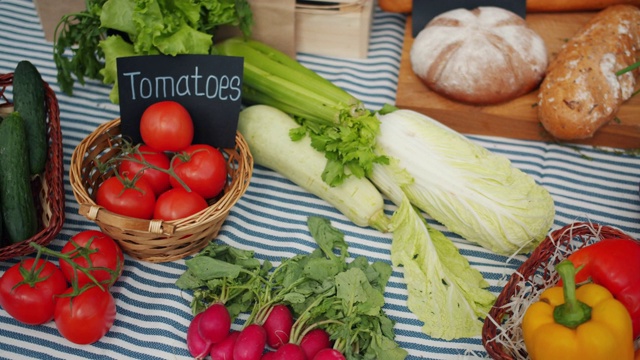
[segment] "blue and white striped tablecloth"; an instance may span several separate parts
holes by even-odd
[[[0,309],[0,359],[190,359],[185,343],[186,330],[191,318],[188,295],[181,293],[173,284],[185,269],[184,261],[154,264],[137,261],[127,257],[123,277],[112,287],[117,306],[117,318],[111,330],[101,341],[89,346],[73,345],[60,336],[52,323],[40,326],[23,326]],[[640,178],[640,158],[603,152],[589,147],[571,148],[554,144],[489,137],[471,136],[473,140],[493,151],[507,156],[515,165],[531,175],[551,192],[557,207],[555,227],[586,220],[617,227],[636,237],[640,235],[640,199],[637,191]],[[257,166],[246,195],[235,205],[216,240],[239,248],[254,249],[259,258],[278,262],[281,258],[311,251],[315,247],[306,227],[306,216],[319,214],[328,218],[345,233],[352,256],[364,255],[373,260],[390,262],[390,237],[368,228],[358,228],[330,206],[296,186],[278,174]],[[66,210],[66,223],[51,247],[58,248],[74,233],[97,226],[78,214],[78,207],[69,184],[68,172],[71,155],[76,145],[100,124],[118,117],[118,107],[108,102],[109,87],[91,81],[85,86],[76,85],[73,97],[63,95],[56,83],[56,71],[52,58],[52,45],[45,40],[34,4],[28,0],[0,0],[0,73],[12,72],[18,62],[24,58],[34,63],[57,94],[60,105],[64,150]],[[369,57],[363,61],[299,54],[298,58],[304,64],[360,98],[372,109],[394,102],[401,54],[405,19],[402,15],[385,13],[376,8],[372,30]],[[466,359],[487,357],[479,337],[452,341],[442,341],[428,337],[421,332],[421,324],[406,306],[407,291],[402,279],[402,268],[395,268],[387,289],[385,310],[396,322],[397,342],[410,353],[408,359]],[[504,277],[511,274],[525,258],[521,256],[511,260],[488,252],[451,234],[447,233],[473,265],[483,273],[496,294],[500,292]],[[0,272],[5,270],[17,260],[0,262]],[[390,215],[394,207],[387,202],[387,210]]]

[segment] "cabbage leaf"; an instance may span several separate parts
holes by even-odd
[[[478,270],[472,268],[466,258],[460,254],[457,247],[441,232],[428,225],[424,219],[411,205],[408,199],[405,197],[391,219],[393,226],[393,241],[391,245],[391,260],[394,266],[404,266],[404,279],[407,285],[408,296],[407,305],[413,314],[424,323],[422,331],[431,337],[450,340],[481,335],[483,320],[495,301],[495,295],[486,289],[489,285]]]

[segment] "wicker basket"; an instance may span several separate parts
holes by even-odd
[[[558,276],[553,269],[555,265],[568,256],[575,250],[605,238],[621,238],[635,240],[632,237],[617,229],[592,223],[577,222],[566,226],[550,233],[544,241],[534,250],[529,258],[519,267],[518,271],[514,272],[498,297],[484,323],[482,335],[482,342],[487,352],[493,360],[505,360],[528,359],[528,354],[522,348],[518,350],[505,347],[501,342],[495,340],[501,337],[511,340],[515,343],[522,343],[522,339],[516,339],[517,335],[503,330],[498,324],[502,324],[515,314],[513,308],[510,303],[515,294],[522,290],[523,280],[538,291],[544,290],[544,282],[557,282]]]
[[[5,260],[29,254],[36,250],[28,244],[34,242],[45,247],[59,234],[65,219],[65,203],[63,179],[63,161],[62,138],[60,123],[58,102],[55,94],[45,81],[45,98],[47,110],[47,122],[48,156],[45,170],[43,175],[34,177],[31,182],[34,199],[37,199],[36,204],[40,231],[32,237],[21,242],[0,247],[0,260]],[[6,110],[11,109],[12,105],[4,94],[5,90],[13,84],[13,73],[0,74],[0,106]]]
[[[102,163],[119,154],[123,140],[120,134],[120,119],[116,119],[101,125],[92,133],[79,143],[72,155],[70,170],[70,181],[74,195],[80,206],[79,213],[97,224],[102,231],[118,241],[124,252],[134,258],[150,262],[165,262],[177,260],[198,252],[217,236],[222,225],[235,203],[245,192],[249,184],[253,169],[253,158],[244,139],[240,133],[236,133],[236,146],[232,149],[221,149],[227,160],[229,178],[221,196],[211,201],[209,207],[191,216],[181,219],[169,221],[138,219],[115,214],[97,205],[94,200],[95,192],[104,179],[114,174],[100,174],[96,167],[96,163]]]

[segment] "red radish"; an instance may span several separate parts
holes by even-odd
[[[263,327],[257,324],[250,324],[243,329],[236,340],[236,343],[233,350],[233,360],[258,360],[260,359],[265,348],[267,335]]]
[[[276,354],[276,352],[272,351],[268,351],[270,352],[265,352],[260,359],[261,360],[275,360],[277,359]]]
[[[307,360],[306,356],[304,352],[299,345],[291,343],[286,343],[279,348],[275,353],[275,360]]]
[[[188,328],[187,333],[187,346],[190,353],[195,359],[203,359],[208,355],[211,345],[210,341],[203,339],[200,335],[198,329],[200,320],[201,320],[203,313],[201,312],[194,317],[191,322]]]
[[[198,330],[201,337],[213,344],[217,343],[223,340],[228,336],[231,326],[231,317],[226,307],[221,303],[216,303],[209,306],[206,310],[202,312],[202,316],[199,322]]]
[[[221,341],[212,345],[211,347],[210,354],[212,360],[229,360],[233,359],[233,349],[240,332],[236,331],[231,331],[227,337]]]
[[[346,359],[343,354],[339,352],[339,351],[332,348],[326,348],[328,349],[323,349],[318,352],[312,360],[346,360]]]
[[[284,344],[288,343],[293,323],[293,317],[289,308],[283,304],[278,304],[273,306],[268,316],[263,325],[264,328],[267,334],[267,345],[274,349],[277,349]]]
[[[330,335],[323,329],[317,328],[310,331],[303,336],[300,342],[300,346],[309,360],[313,359],[318,352],[323,349],[330,348],[331,346]]]

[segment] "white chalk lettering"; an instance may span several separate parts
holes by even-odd
[[[173,97],[174,95],[174,80],[173,78],[168,76],[163,76],[165,77],[157,77],[156,80],[156,96],[157,98],[164,97]],[[169,83],[169,89],[170,93],[168,96],[167,91],[167,83]],[[159,94],[160,91],[162,91],[162,95]]]
[[[159,100],[166,98],[191,96],[200,97],[205,97],[208,99],[218,99],[224,101],[235,101],[240,99],[241,95],[241,76],[215,75],[216,74],[202,75],[198,66],[194,66],[192,74],[176,75],[157,75],[149,77],[144,76],[141,71],[122,73],[128,81],[126,86],[130,88],[132,100],[140,99],[149,99],[153,97]]]

